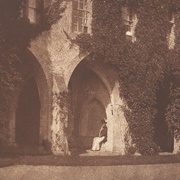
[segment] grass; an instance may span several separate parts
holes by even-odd
[[[0,167],[3,167],[17,165],[31,165],[35,166],[39,165],[56,166],[111,166],[126,165],[130,165],[151,164],[155,164],[174,163],[180,163],[180,156],[179,154],[175,155],[164,155],[144,156],[136,156],[130,155],[120,156],[64,156],[44,155],[45,156],[39,155],[10,155],[6,155],[4,154],[0,156]]]

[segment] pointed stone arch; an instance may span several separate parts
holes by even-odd
[[[106,118],[106,110],[102,102],[97,97],[93,96],[87,99],[83,105],[82,109],[81,110],[80,120],[79,125],[79,135],[82,136],[86,136],[93,137],[98,136],[99,131],[102,124],[101,125],[101,120],[105,118]]]
[[[16,120],[18,116],[22,116],[22,108],[21,110],[21,114],[18,110],[22,104],[23,100],[22,97],[28,98],[30,91],[26,87],[29,81],[33,81],[33,83],[30,83],[29,88],[32,88],[32,92],[34,89],[34,94],[36,98],[34,98],[34,106],[38,105],[36,106],[38,107],[33,110],[35,111],[39,111],[39,115],[37,112],[35,116],[39,116],[39,119],[35,122],[37,123],[36,130],[36,134],[37,138],[34,139],[36,139],[33,143],[40,147],[43,141],[47,140],[50,141],[50,131],[51,109],[51,97],[50,88],[44,70],[41,65],[37,59],[29,50],[25,50],[23,54],[23,61],[21,65],[20,70],[22,75],[23,81],[18,87],[14,93],[12,100],[9,106],[9,140],[9,144],[12,145],[17,145],[25,143],[26,144],[24,139],[24,142],[20,142],[21,140],[17,137],[21,135],[16,132],[17,128],[20,133],[21,129],[17,124]],[[25,104],[28,106],[28,103]],[[21,125],[22,127],[23,129],[23,125]],[[31,87],[30,84],[32,85]],[[37,100],[35,99],[38,98]],[[29,145],[31,144],[30,142]],[[39,149],[38,147],[37,150]]]
[[[113,66],[109,64],[106,64],[100,61],[91,61],[89,56],[80,61],[72,73],[69,82],[68,86],[70,97],[69,105],[70,104],[68,121],[68,125],[69,147],[73,147],[77,144],[78,148],[82,148],[89,149],[92,147],[93,136],[97,136],[98,128],[100,127],[95,128],[95,131],[89,132],[87,127],[87,131],[82,133],[83,126],[88,126],[88,120],[94,117],[88,116],[94,111],[95,117],[99,110],[101,115],[96,118],[100,119],[103,117],[107,117],[108,138],[101,151],[106,151],[115,152],[119,154],[125,154],[126,149],[125,138],[127,132],[128,126],[127,122],[125,118],[123,108],[126,106],[120,96],[120,87],[117,73]],[[81,125],[83,121],[84,125]],[[89,138],[87,134],[90,134]]]

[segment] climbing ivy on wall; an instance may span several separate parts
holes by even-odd
[[[180,140],[180,99],[180,89],[179,85],[180,79],[180,62],[179,58],[180,46],[180,18],[178,18],[180,14],[179,12],[177,15],[176,22],[176,26],[175,31],[176,37],[175,41],[176,45],[174,49],[170,53],[171,58],[167,59],[169,60],[169,66],[171,73],[171,80],[170,97],[170,102],[167,109],[166,116],[167,119],[166,119],[170,127],[174,129],[174,133],[175,137],[176,140]]]
[[[8,125],[7,120],[7,110],[8,112],[7,103],[7,99],[11,98],[10,97],[9,94],[11,93],[15,86],[15,84],[18,84],[21,80],[20,74],[16,71],[16,69],[19,64],[21,60],[18,56],[20,52],[18,51],[17,46],[14,46],[15,43],[19,36],[18,32],[14,37],[14,32],[16,32],[17,28],[21,26],[21,22],[19,21],[18,21],[20,9],[20,0],[16,0],[12,1],[8,0],[7,1],[3,0],[0,0],[0,133],[1,135],[0,140],[0,144],[4,143],[4,139],[7,139],[7,129]],[[2,131],[4,131],[4,137],[2,137]]]
[[[55,117],[55,124],[58,125],[58,129],[57,127],[55,132],[54,130],[52,133],[52,139],[54,140],[52,148],[52,151],[55,151],[60,149],[64,154],[64,155],[68,155],[67,154],[69,150],[67,139],[67,135],[68,117],[69,99],[69,95],[67,91],[62,91],[64,92],[55,93],[53,98],[54,100],[53,110]],[[60,118],[60,122],[59,120]]]
[[[163,0],[154,0],[150,1],[140,0],[93,0],[92,42],[92,51],[95,59],[114,64],[118,69],[121,95],[127,104],[130,110],[125,110],[125,115],[129,124],[129,128],[132,138],[132,142],[136,144],[136,146],[141,154],[154,154],[158,152],[158,149],[155,136],[156,130],[154,126],[157,112],[157,92],[166,77],[173,77],[173,80],[178,78],[179,76],[177,68],[179,64],[177,59],[179,52],[178,37],[177,37],[175,50],[169,50],[167,43],[167,35],[169,28],[169,13],[174,10],[178,15],[180,5],[179,1]],[[179,100],[179,88],[177,84],[171,86],[171,95],[169,95],[170,103],[167,109],[167,114],[166,119],[171,127],[175,128],[176,137],[179,137],[180,131],[179,132],[180,124],[178,120]],[[121,14],[121,8],[125,5],[131,6],[136,12],[138,17],[138,21],[135,34],[137,40],[134,44],[126,39],[124,23]],[[174,80],[170,83],[174,84]]]

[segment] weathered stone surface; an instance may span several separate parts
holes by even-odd
[[[97,110],[92,107],[104,107],[98,112],[107,118],[108,136],[108,141],[103,145],[101,150],[104,151],[116,152],[119,154],[126,154],[126,145],[131,146],[131,139],[128,133],[128,124],[124,115],[124,108],[127,108],[120,95],[120,87],[117,74],[113,67],[107,64],[101,64],[97,62],[88,61],[89,57],[88,53],[81,54],[79,48],[72,40],[76,37],[76,34],[72,32],[72,1],[64,1],[63,6],[65,10],[62,15],[62,18],[48,30],[39,35],[39,36],[32,40],[31,45],[26,53],[26,58],[25,62],[22,66],[23,77],[26,82],[28,76],[33,76],[36,81],[38,89],[40,102],[40,128],[39,132],[40,136],[39,143],[41,152],[49,147],[53,154],[69,154],[70,141],[72,140],[73,146],[82,146],[83,143],[90,147],[92,138],[88,136],[88,133],[91,137],[93,133],[98,135],[98,128],[100,124],[92,131],[93,124],[98,121],[89,122],[92,112]],[[15,136],[15,131],[16,111],[18,104],[19,95],[24,84],[22,83],[14,94],[9,107],[10,112],[8,118],[9,123],[5,125],[3,129],[1,127],[0,136],[0,140],[9,144],[10,145],[16,145]],[[91,33],[92,8],[91,1],[88,1],[88,8],[90,13],[88,15],[88,32]],[[172,38],[169,43],[170,48],[174,46],[174,29],[169,38]],[[174,150],[175,152],[179,152],[180,143],[175,141]],[[0,117],[1,121],[7,117],[0,113]],[[64,98],[66,94],[69,99],[65,102]],[[46,1],[47,5],[51,2]],[[94,100],[98,101],[93,104]]]

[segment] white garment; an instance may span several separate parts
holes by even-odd
[[[93,152],[94,151],[96,151],[100,150],[100,144],[105,138],[105,136],[101,137],[94,137],[92,147]]]

